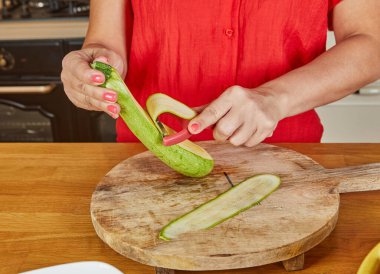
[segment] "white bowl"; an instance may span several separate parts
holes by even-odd
[[[120,270],[106,263],[93,261],[89,261],[87,262],[80,262],[70,263],[54,266],[44,268],[25,272],[19,274],[124,274]]]

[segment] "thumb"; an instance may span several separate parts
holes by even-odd
[[[102,48],[103,49],[94,50],[93,55],[93,60],[95,61],[99,61],[110,65],[115,68],[122,77],[124,77],[126,73],[125,64],[124,66],[124,61],[121,57],[121,56],[114,52],[114,51]]]
[[[96,62],[96,61],[108,64],[108,58],[104,56],[100,56],[94,59],[94,62]]]

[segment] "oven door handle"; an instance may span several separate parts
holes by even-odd
[[[47,94],[53,91],[53,89],[57,86],[53,83],[49,83],[51,84],[36,86],[0,86],[0,94]]]

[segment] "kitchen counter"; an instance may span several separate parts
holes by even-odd
[[[75,143],[71,144],[61,143],[0,143],[0,273],[11,274],[63,263],[87,260],[102,261],[113,265],[128,274],[154,274],[153,267],[143,265],[123,257],[112,250],[98,238],[92,226],[89,210],[91,195],[100,179],[115,165],[126,158],[145,150],[141,144],[125,144],[105,143],[99,144]],[[305,270],[296,272],[302,274],[340,274],[355,273],[363,258],[374,245],[380,241],[380,191],[342,194],[338,224],[332,234],[318,246],[306,253]],[[380,162],[380,144],[280,144],[309,156],[327,168],[341,167],[376,162]],[[277,263],[261,267],[237,270],[210,272],[177,272],[184,274],[229,274],[286,273],[281,264]]]
[[[85,37],[87,29],[88,23],[88,19],[70,18],[72,19],[49,19],[33,20],[11,21],[0,21],[0,40],[13,40],[56,39],[81,38]]]

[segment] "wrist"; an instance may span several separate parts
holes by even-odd
[[[283,87],[282,87],[273,83],[268,83],[263,85],[256,88],[255,89],[258,93],[265,97],[269,99],[270,107],[273,108],[273,109],[276,114],[277,119],[278,117],[278,121],[290,116],[291,116],[290,102],[288,94]]]
[[[85,41],[82,47],[82,49],[104,49],[108,50],[108,48],[104,45],[97,43],[91,42],[87,43]]]

